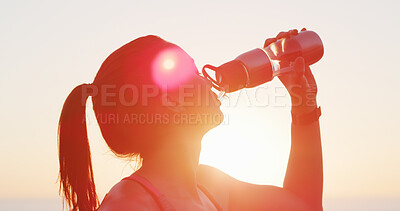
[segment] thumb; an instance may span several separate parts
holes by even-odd
[[[264,48],[268,46],[272,43],[276,41],[278,39],[274,38],[269,38],[265,40],[264,44]]]
[[[299,77],[304,75],[305,71],[305,62],[303,57],[297,57],[294,62],[294,65],[293,66],[297,76]]]

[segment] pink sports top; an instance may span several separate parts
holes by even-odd
[[[161,210],[166,211],[176,211],[176,210],[162,193],[155,187],[146,179],[137,175],[133,174],[132,175],[123,179],[124,180],[132,180],[138,183],[145,188],[146,191],[150,193],[157,203]],[[205,187],[199,184],[198,185],[198,186],[203,193],[207,196],[214,205],[218,211],[222,211],[221,207],[208,191]]]

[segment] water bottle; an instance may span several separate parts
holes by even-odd
[[[217,67],[210,65],[205,65],[202,71],[204,76],[212,82],[214,87],[218,90],[227,93],[233,92],[243,88],[251,88],[272,80],[274,77],[295,70],[289,65],[298,57],[303,57],[306,65],[314,64],[322,58],[324,51],[323,44],[318,34],[312,31],[303,31],[295,35],[293,35],[288,38],[282,38],[264,48],[257,48],[240,55],[235,59]],[[215,79],[210,76],[205,69],[210,69],[215,71]]]

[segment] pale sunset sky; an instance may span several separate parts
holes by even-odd
[[[400,198],[400,97],[398,83],[400,76],[399,59],[400,43],[397,39],[400,33],[399,1],[293,1],[145,1],[7,1],[2,1],[0,12],[1,37],[0,42],[1,73],[0,82],[1,97],[0,122],[0,201],[10,204],[12,200],[29,203],[35,200],[56,200],[58,206],[58,163],[56,134],[58,120],[64,100],[73,88],[79,84],[92,82],[101,64],[108,55],[127,42],[145,35],[154,34],[183,48],[195,61],[198,69],[207,64],[220,65],[251,49],[262,46],[266,38],[275,36],[278,32],[303,27],[318,33],[324,43],[325,54],[319,62],[311,66],[319,88],[318,102],[322,109],[321,128],[324,162],[324,198],[325,210],[381,210],[372,208],[386,206],[388,210],[400,209],[398,202]],[[263,93],[252,89],[231,94],[229,99],[224,100],[221,107],[228,121],[211,131],[204,137],[200,162],[214,166],[243,181],[260,184],[282,185],[290,148],[290,107],[288,95],[278,79],[263,85]],[[108,149],[101,135],[89,102],[87,115],[90,141],[93,159],[95,180],[100,198],[119,180],[133,172],[129,163],[116,158]],[[6,209],[2,204],[0,210]]]

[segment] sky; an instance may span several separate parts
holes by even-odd
[[[305,27],[318,33],[323,41],[325,49],[324,57],[311,67],[318,85],[318,103],[322,109],[322,115],[320,120],[324,161],[324,197],[327,210],[333,210],[352,199],[356,210],[366,201],[386,204],[400,198],[400,117],[400,101],[397,82],[400,77],[398,58],[400,46],[396,36],[400,33],[399,24],[398,1],[290,1],[175,1],[69,1],[2,1],[0,12],[1,37],[0,42],[0,91],[1,95],[0,114],[0,198],[12,198],[43,199],[58,197],[58,164],[56,135],[58,119],[65,99],[72,89],[79,84],[92,82],[101,64],[108,55],[124,44],[136,38],[150,34],[157,35],[183,48],[194,60],[199,69],[206,64],[220,65],[249,50],[262,46],[266,38],[273,37],[280,31]],[[278,79],[263,85],[265,97],[258,95],[255,88],[231,94],[229,100],[224,100],[221,107],[228,121],[209,132],[203,139],[200,162],[214,166],[241,180],[258,184],[282,185],[290,147],[290,107],[288,96]],[[131,165],[125,161],[117,159],[108,149],[94,120],[94,115],[88,103],[88,127],[93,159],[95,179],[100,198],[119,180],[132,172]],[[357,200],[362,202],[357,208]]]

